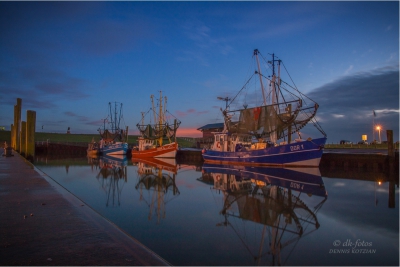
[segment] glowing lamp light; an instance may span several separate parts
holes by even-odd
[[[381,130],[381,126],[378,125],[376,128],[377,132],[378,130],[379,138],[379,143],[381,143],[381,134],[380,136]]]

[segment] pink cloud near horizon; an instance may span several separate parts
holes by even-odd
[[[177,132],[177,136],[180,137],[202,137],[202,132],[198,130],[196,129],[198,128],[179,128]]]
[[[179,111],[179,110],[175,112],[178,118],[179,117],[185,117],[192,114],[199,115],[208,113],[209,111],[205,110],[207,111],[197,111],[194,109],[189,109],[186,111]]]

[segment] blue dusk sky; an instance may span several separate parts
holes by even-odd
[[[327,134],[329,143],[345,139],[358,142],[365,133],[372,140],[374,122],[382,126],[382,140],[386,140],[386,129],[393,129],[395,141],[399,140],[399,1],[335,2],[276,2],[272,1],[256,2],[2,2],[0,6],[0,124],[9,130],[13,120],[13,113],[17,98],[22,98],[22,120],[26,120],[26,110],[36,110],[36,131],[63,133],[70,127],[72,133],[95,133],[107,116],[109,102],[123,102],[123,121],[131,134],[139,134],[135,126],[141,119],[141,112],[147,112],[151,106],[150,94],[157,99],[160,91],[168,97],[167,110],[182,122],[177,136],[202,136],[196,129],[210,123],[222,122],[220,108],[226,104],[216,97],[234,97],[247,80],[254,49],[259,49],[263,55],[275,54],[283,61],[297,87],[320,105],[317,118]],[[320,136],[310,124],[302,130],[303,138]]]

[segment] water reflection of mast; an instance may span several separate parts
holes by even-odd
[[[319,224],[315,214],[326,200],[326,197],[311,211],[304,202],[300,199],[301,191],[295,196],[290,188],[286,188],[268,183],[264,181],[252,179],[241,179],[238,175],[219,173],[213,173],[214,179],[214,189],[222,190],[224,194],[224,204],[221,213],[224,217],[225,221],[216,225],[219,226],[231,226],[234,231],[240,239],[242,243],[253,257],[256,264],[261,265],[261,259],[268,255],[272,255],[272,265],[281,265],[281,249],[295,243],[292,249],[292,251],[301,237],[309,234],[319,228]],[[254,222],[253,227],[259,231],[257,237],[260,237],[258,248],[253,250],[258,251],[253,253],[247,241],[250,235],[244,234],[242,237],[238,230],[246,228],[248,221]],[[265,244],[265,236],[268,234],[269,240],[269,250],[264,251]],[[234,224],[239,224],[238,220],[228,220],[229,216],[236,219],[241,219],[242,226],[234,227]],[[310,224],[316,228],[306,233],[306,230]],[[289,233],[293,237],[284,239],[284,233]]]
[[[120,196],[122,192],[123,186],[127,181],[127,169],[126,165],[123,160],[110,159],[101,157],[99,159],[100,172],[96,176],[97,179],[103,178],[101,180],[101,185],[103,189],[107,195],[107,199],[106,206],[108,207],[110,200],[110,196],[112,199],[112,205],[115,206],[115,198],[117,197],[118,206],[120,206]],[[120,181],[124,182],[120,188]]]
[[[144,200],[149,207],[149,212],[148,219],[151,221],[154,209],[157,217],[157,224],[159,223],[161,218],[165,219],[166,211],[165,207],[167,203],[180,194],[180,193],[175,183],[177,170],[176,163],[169,163],[157,159],[150,158],[146,159],[136,159],[132,160],[138,165],[138,182],[135,188],[140,192],[140,200]],[[144,189],[149,193],[148,198],[152,201],[147,201],[143,194]],[[173,197],[169,198],[169,192],[172,191]],[[150,191],[153,191],[151,198],[150,195]],[[163,172],[163,170],[169,172],[167,173]]]

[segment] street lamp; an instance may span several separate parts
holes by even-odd
[[[381,126],[377,126],[376,128],[378,131],[379,139],[379,143],[381,143],[381,135],[380,134]]]

